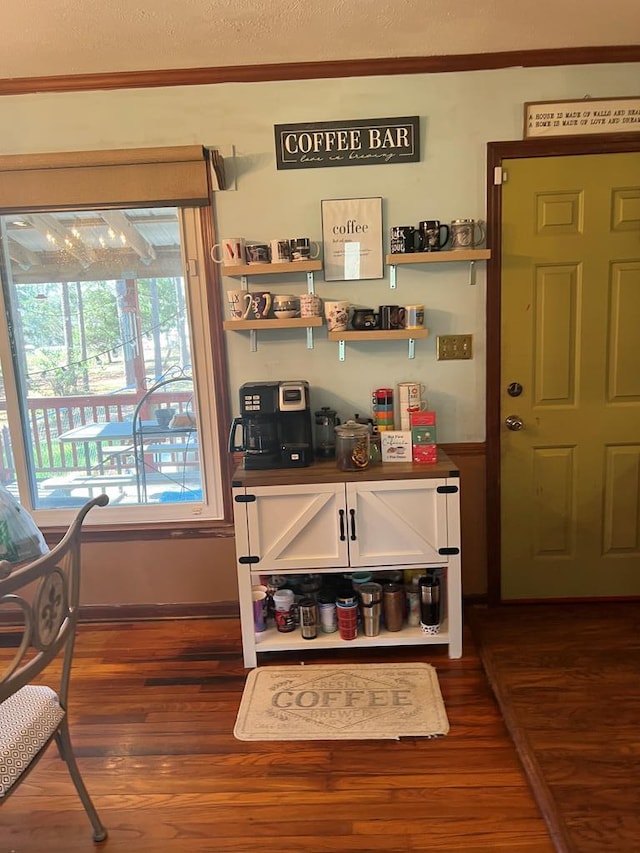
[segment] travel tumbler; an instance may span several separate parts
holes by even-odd
[[[438,633],[440,624],[440,584],[439,579],[435,576],[430,574],[419,579],[420,596],[421,620],[421,627],[425,633]]]

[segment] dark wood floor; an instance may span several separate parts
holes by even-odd
[[[588,603],[572,605],[533,605],[469,610],[475,636],[481,643],[481,653],[507,723],[516,742],[559,851],[575,851],[579,853],[637,853],[640,849],[640,603]]]
[[[436,667],[451,726],[449,736],[436,740],[260,743],[236,741],[232,732],[246,674],[240,655],[239,627],[236,620],[190,620],[126,624],[81,625],[71,692],[71,729],[81,769],[110,836],[99,848],[94,847],[89,826],[62,764],[52,748],[26,782],[0,809],[0,853],[88,853],[97,849],[110,853],[247,853],[257,850],[267,853],[324,853],[328,851],[404,853],[411,851],[551,853],[554,849],[467,630],[464,659],[450,662],[444,650],[401,649],[346,653],[340,660],[384,661],[425,659]],[[270,656],[270,663],[291,663],[299,658],[290,654]],[[306,661],[332,661],[329,657],[310,651]]]

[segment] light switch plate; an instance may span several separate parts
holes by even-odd
[[[437,360],[465,360],[473,358],[472,345],[472,335],[468,334],[466,335],[447,335],[437,336]]]

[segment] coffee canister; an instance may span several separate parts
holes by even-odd
[[[365,468],[369,465],[370,437],[368,426],[350,420],[343,424],[335,427],[336,439],[336,457],[337,467],[341,470],[360,470]]]
[[[273,595],[273,599],[275,611],[274,614],[277,631],[287,633],[295,629],[294,599],[295,597],[293,591],[285,588],[277,590]]]

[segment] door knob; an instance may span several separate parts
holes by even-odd
[[[510,415],[505,418],[505,423],[508,429],[513,431],[517,431],[521,430],[524,426],[523,422],[519,416],[515,415]]]

